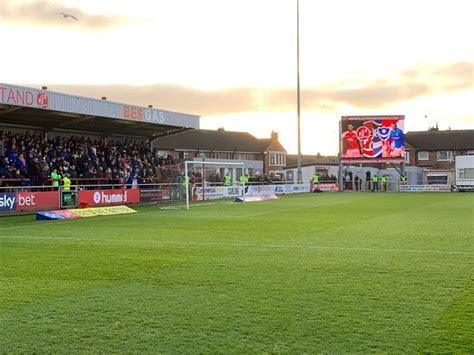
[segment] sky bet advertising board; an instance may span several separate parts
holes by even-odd
[[[404,116],[398,115],[389,115],[385,116],[342,116],[341,122],[340,145],[341,158],[342,162],[355,163],[403,162],[405,159],[405,147]]]
[[[59,195],[58,191],[51,191],[49,192],[30,192],[8,193],[0,193],[0,212],[26,212],[42,210],[55,208],[59,208]]]

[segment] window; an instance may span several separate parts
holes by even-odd
[[[461,179],[473,179],[474,181],[474,168],[462,168],[464,169],[459,169],[458,174],[458,178]]]
[[[239,153],[239,159],[241,160],[245,160],[247,159],[247,155],[244,153]]]
[[[474,150],[468,150],[467,153],[467,155],[474,155]]]
[[[454,158],[453,157],[452,151],[438,151],[437,154],[437,160],[440,161],[450,161]]]
[[[270,156],[270,165],[273,166],[285,166],[286,164],[286,156],[285,154],[277,153],[271,153]]]
[[[410,163],[410,151],[406,150],[408,151],[405,151],[405,163],[408,164]]]
[[[418,160],[429,160],[429,152],[427,151],[419,151],[418,154]]]

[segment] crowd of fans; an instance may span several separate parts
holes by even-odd
[[[57,137],[53,139],[48,139],[38,132],[27,132],[23,134],[6,133],[0,132],[0,179],[21,181],[21,185],[40,186],[50,185],[51,175],[55,169],[61,176],[68,175],[72,180],[77,179],[84,183],[95,181],[117,182],[131,184],[135,180],[139,182],[168,182],[168,171],[174,164],[172,156],[162,157],[143,142],[135,142],[131,140],[115,141],[94,140],[83,137]]]
[[[7,186],[17,185],[26,186],[51,186],[57,173],[62,177],[67,176],[72,180],[73,184],[124,184],[131,185],[135,183],[176,183],[183,181],[183,173],[175,163],[171,156],[164,157],[159,155],[157,150],[153,150],[144,142],[137,142],[127,139],[120,141],[108,141],[76,136],[48,139],[41,133],[31,131],[23,134],[8,132],[0,132],[0,185]],[[284,176],[277,175],[271,177],[258,173],[248,176],[248,183],[261,184],[284,182]],[[206,176],[206,180],[214,185],[222,185],[225,179],[217,170]],[[189,176],[192,181],[198,182],[202,181],[201,171],[190,171]]]

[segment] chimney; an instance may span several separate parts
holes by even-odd
[[[278,141],[278,132],[272,131],[271,134],[271,141],[275,142]]]

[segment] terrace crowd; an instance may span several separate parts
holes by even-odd
[[[14,180],[21,181],[21,185],[40,186],[50,185],[50,177],[54,169],[63,176],[67,174],[72,180],[79,179],[85,182],[99,179],[110,182],[114,181],[129,184],[135,179],[140,182],[171,182],[168,172],[174,164],[172,156],[162,157],[143,142],[138,143],[130,140],[116,141],[93,140],[89,138],[73,136],[69,138],[59,137],[48,139],[38,132],[27,132],[23,134],[5,133],[0,131],[0,180]]]

